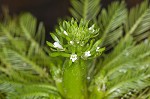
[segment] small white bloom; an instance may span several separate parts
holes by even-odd
[[[68,34],[65,30],[63,33],[68,36]]]
[[[89,26],[89,30],[93,30],[94,29],[94,25],[93,24],[90,28]]]
[[[72,54],[70,57],[70,60],[71,58],[72,62],[76,62],[74,61],[77,60],[77,55],[76,54]]]
[[[73,45],[75,43],[73,41],[69,41],[71,42],[69,43]]]
[[[94,30],[94,26],[93,24],[90,28],[89,26],[89,30],[93,32],[96,30]]]
[[[98,52],[100,48],[101,47],[97,47],[96,50],[96,52]]]
[[[63,47],[58,43],[60,42],[54,42],[53,46],[56,48],[63,49]]]
[[[64,33],[64,34],[68,36],[68,34],[65,30]]]
[[[87,57],[91,56],[91,55],[90,51],[88,51],[84,53],[84,56]]]
[[[90,77],[88,75],[87,79],[90,80]]]

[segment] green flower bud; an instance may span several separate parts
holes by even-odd
[[[99,33],[99,29],[97,28],[96,28],[95,24],[94,24],[90,26],[89,23],[90,22],[84,22],[86,21],[82,20],[79,22],[75,21],[77,20],[72,19],[71,21],[63,21],[56,30],[56,33],[51,33],[51,35],[55,42],[52,44],[49,42],[46,43],[51,47],[51,49],[54,51],[53,54],[54,56],[60,56],[58,55],[62,56],[66,57],[66,56],[70,55],[70,59],[73,63],[74,62],[78,59],[80,59],[80,58],[85,60],[93,58],[100,55],[105,49],[106,48],[100,48],[99,46],[101,42],[101,40],[96,40],[96,36],[97,37]],[[55,52],[56,53],[57,51],[57,55],[54,55]],[[62,52],[63,50],[63,53],[67,53],[66,54],[62,54]],[[58,52],[61,52],[59,55],[58,54]]]

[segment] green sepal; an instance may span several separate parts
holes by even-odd
[[[90,44],[87,50],[90,50],[92,47],[95,40],[93,38],[90,42]]]
[[[51,42],[47,41],[46,40],[46,44],[51,47],[54,48],[53,44]]]
[[[102,41],[101,39],[97,41],[93,46],[91,50],[92,51],[96,49],[100,44]]]
[[[59,39],[52,33],[49,34],[52,36],[53,40],[60,43]]]
[[[94,56],[96,57],[101,55],[104,50],[105,52],[105,46],[104,48],[100,48],[96,55]]]

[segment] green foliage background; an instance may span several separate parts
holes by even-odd
[[[123,0],[122,2],[116,1],[111,4],[106,8],[101,8],[100,4],[100,0],[70,0],[72,7],[69,9],[73,17],[78,20],[82,19],[88,21],[90,20],[90,24],[95,23],[100,30],[99,31],[98,39],[102,39],[101,47],[106,47],[105,51],[100,57],[90,60],[88,64],[88,72],[87,77],[91,79],[87,79],[88,98],[91,99],[150,99],[150,6],[148,0],[143,0],[143,2],[135,7],[127,10],[125,2]],[[45,44],[45,30],[42,22],[37,25],[37,21],[35,17],[28,13],[26,13],[14,18],[10,17],[6,17],[3,21],[0,22],[0,99],[62,99],[66,97],[60,92],[59,84],[61,79],[63,75],[62,68],[65,58],[61,57],[51,57],[51,52]],[[73,89],[76,86],[72,86]]]

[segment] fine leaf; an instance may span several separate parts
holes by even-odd
[[[88,21],[96,18],[96,17],[100,10],[100,1],[102,0],[71,0],[72,9],[71,7],[70,10],[70,11],[73,16],[79,20],[82,18],[85,20],[89,20]]]

